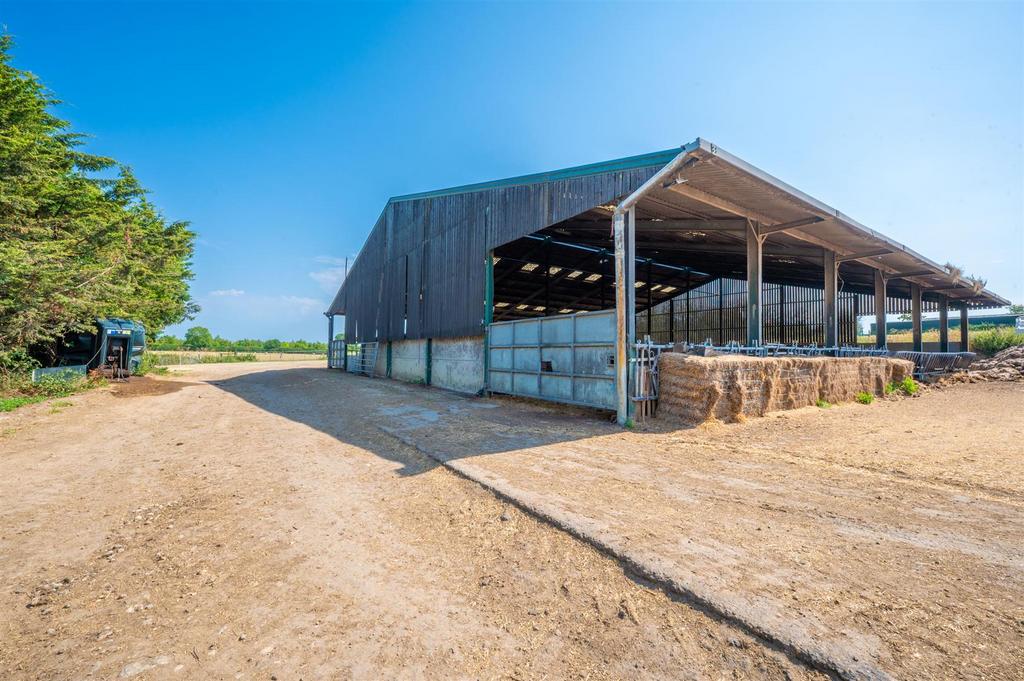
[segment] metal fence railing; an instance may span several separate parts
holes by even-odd
[[[891,357],[913,361],[915,366],[914,375],[921,378],[957,371],[966,370],[976,358],[976,354],[971,352],[934,352],[891,350],[884,348],[853,346],[824,347],[813,344],[807,345],[793,345],[771,344],[748,346],[733,342],[722,345],[713,345],[710,341],[697,345],[681,344],[684,351],[693,349],[713,352],[715,354],[737,354],[760,357],[795,356],[811,357],[818,356],[845,357],[863,357],[868,356]]]
[[[349,344],[350,349],[354,348],[354,352],[349,351],[347,362],[347,371],[354,373],[360,373],[371,377],[374,376],[378,354],[378,342],[368,342],[368,343]]]

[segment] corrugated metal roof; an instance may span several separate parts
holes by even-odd
[[[679,184],[655,188],[637,203],[638,216],[650,220],[731,221],[751,219],[768,228],[812,217],[819,221],[769,234],[765,270],[783,283],[807,283],[819,273],[812,251],[824,248],[848,258],[844,266],[853,289],[870,290],[873,267],[892,277],[891,294],[908,298],[910,282],[921,286],[934,302],[943,294],[974,307],[1009,305],[1008,301],[840,212],[699,137],[682,147],[597,163],[390,198],[348,277],[328,311],[360,318],[360,333],[369,328],[375,337],[388,337],[408,314],[410,334],[438,335],[479,326],[479,302],[482,298],[482,262],[486,252],[548,228],[582,242],[607,248],[608,231],[593,226],[610,223],[606,204],[619,200],[683,153],[694,158],[679,171]],[[682,258],[705,258],[717,267],[718,277],[742,274],[745,249],[726,233],[660,230],[638,225],[638,253],[645,248]],[[685,263],[705,270],[700,261]]]
[[[467,193],[496,188],[543,183],[611,172],[658,165],[665,165],[679,154],[681,147],[667,150],[556,170],[442,189],[392,197],[389,203]]]

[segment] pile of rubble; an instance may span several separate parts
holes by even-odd
[[[988,358],[976,361],[972,364],[967,372],[959,375],[960,380],[968,382],[997,381],[1024,381],[1024,344],[1007,348]]]

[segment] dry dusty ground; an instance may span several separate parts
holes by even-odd
[[[0,419],[0,679],[135,679],[634,678],[822,678],[819,674],[743,630],[624,573],[619,563],[521,511],[380,430],[375,383],[316,368],[278,364],[203,365],[170,380],[144,381],[19,410]],[[403,401],[404,387],[387,386],[392,401]],[[469,411],[491,404],[455,399]],[[412,391],[413,401],[430,392]]]
[[[851,678],[1021,678],[1024,661],[1024,384],[962,384],[903,401],[802,410],[734,425],[624,432],[586,413],[502,400],[483,400],[296,365],[207,366],[129,398],[90,393],[56,415],[42,404],[0,420],[0,569],[6,578],[0,598],[0,677],[14,678],[105,678],[144,670],[139,678],[201,675],[216,678],[432,677],[481,678],[707,678],[813,676],[804,660]],[[624,575],[622,565],[494,497],[418,453],[426,453],[613,554],[683,599]]]
[[[568,419],[565,411],[519,405],[490,410],[466,410],[457,398],[424,389],[418,406],[406,400],[377,408],[383,427],[474,479],[478,479],[681,591],[850,678],[1024,679],[1024,383],[987,383],[936,388],[912,399],[779,413],[740,424],[624,432],[583,415]],[[372,383],[377,403],[390,403],[392,383]]]

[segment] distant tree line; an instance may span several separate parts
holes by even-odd
[[[69,332],[91,329],[94,318],[123,317],[141,321],[151,334],[190,317],[199,309],[190,297],[191,261],[195,236],[185,222],[168,220],[148,199],[147,193],[126,165],[81,151],[83,137],[51,112],[58,101],[32,73],[11,66],[11,37],[0,34],[0,370],[24,368],[30,348],[52,343]]]
[[[198,326],[187,329],[183,339],[170,335],[159,336],[148,346],[152,350],[205,350],[225,352],[294,352],[327,353],[327,344],[323,342],[313,342],[302,340],[283,341],[276,339],[259,340],[253,339],[228,340],[214,335],[205,327]]]

